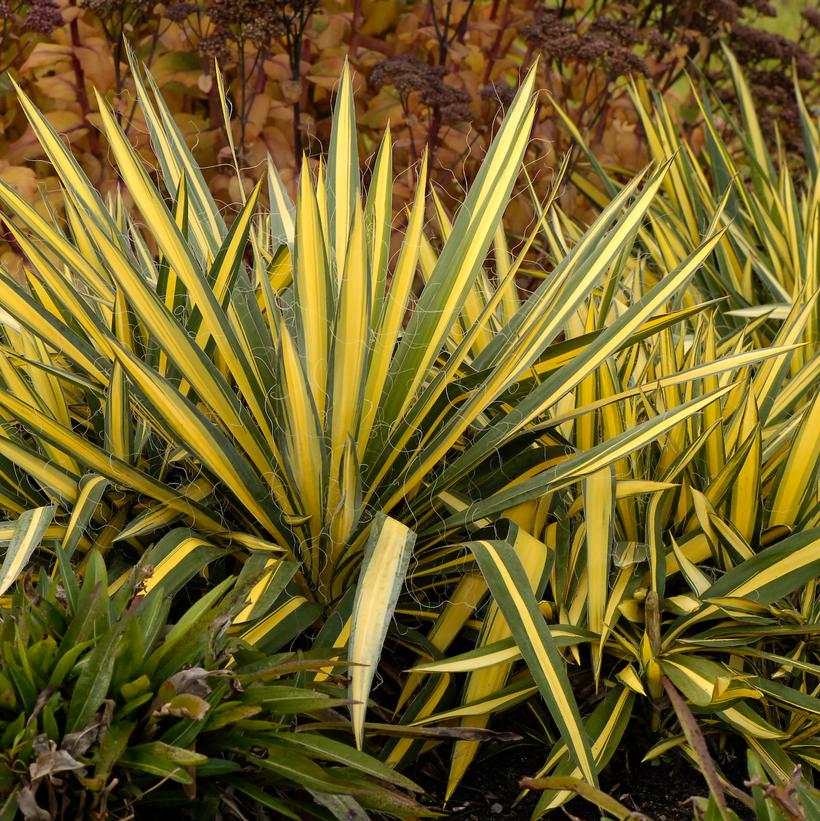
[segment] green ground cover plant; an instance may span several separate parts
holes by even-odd
[[[223,816],[239,818],[261,806],[279,818],[323,817],[326,804],[354,812],[376,809],[400,817],[421,817],[427,812],[410,797],[420,788],[382,763],[326,733],[294,732],[295,725],[326,716],[347,703],[346,694],[335,677],[318,687],[300,683],[300,676],[325,668],[336,669],[341,662],[298,653],[261,654],[231,637],[227,628],[245,607],[246,594],[259,579],[264,563],[250,560],[238,577],[229,577],[191,604],[181,603],[179,592],[197,568],[180,566],[156,584],[151,568],[160,565],[169,545],[194,536],[173,530],[148,551],[127,577],[111,585],[100,552],[90,552],[80,580],[59,547],[59,569],[54,579],[43,573],[35,584],[29,575],[19,586],[2,626],[3,716],[0,725],[3,804],[0,817],[29,819],[133,817],[133,812],[171,811],[195,819],[213,817],[221,807]]]

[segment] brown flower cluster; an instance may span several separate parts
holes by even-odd
[[[246,39],[256,47],[262,49],[268,48],[276,38],[287,34],[297,25],[306,20],[314,13],[319,4],[319,0],[302,0],[296,3],[283,2],[282,0],[212,0],[208,8],[208,15],[216,27],[218,33],[229,39],[237,40]]]
[[[197,10],[196,4],[188,2],[177,2],[168,6],[163,14],[167,19],[177,23],[182,23],[192,14]]]
[[[793,41],[779,34],[761,30],[741,23],[736,23],[733,28],[733,47],[736,55],[742,64],[751,64],[774,60],[783,65],[788,65],[794,62],[801,77],[810,78],[815,70],[815,61],[812,56]]]
[[[227,38],[224,32],[220,31],[215,33],[202,36],[197,43],[197,50],[199,55],[211,62],[216,61],[221,65],[230,58],[231,53]]]
[[[801,16],[811,27],[817,31],[820,31],[820,9],[812,8],[806,8],[801,11]]]
[[[34,0],[30,7],[23,23],[24,30],[43,35],[50,35],[54,29],[62,26],[64,21],[57,5],[51,0]]]
[[[471,119],[469,94],[445,82],[446,70],[443,66],[432,66],[411,55],[401,55],[383,61],[374,66],[370,76],[370,84],[376,91],[387,85],[393,86],[406,102],[411,93],[417,92],[423,105],[440,112],[441,121],[447,125]]]
[[[504,109],[508,108],[512,102],[517,89],[506,83],[500,82],[492,82],[481,87],[479,92],[482,99],[495,101]]]
[[[81,5],[102,20],[106,20],[116,15],[121,16],[129,16],[140,12],[144,13],[153,9],[154,4],[153,0],[82,0]]]
[[[533,22],[521,30],[524,37],[560,70],[572,71],[581,64],[605,81],[597,86],[600,99],[591,107],[600,117],[606,110],[609,84],[618,77],[638,73],[650,75],[662,91],[673,86],[676,79],[694,63],[717,88],[723,100],[732,107],[736,102],[721,60],[720,43],[728,44],[749,76],[764,128],[772,137],[776,121],[790,148],[797,149],[800,139],[791,75],[793,65],[800,78],[816,89],[818,77],[817,40],[820,33],[820,11],[809,8],[802,10],[803,30],[793,39],[757,26],[760,18],[777,16],[777,8],[766,0],[679,0],[673,4],[655,0],[633,0],[629,2],[595,2],[584,4],[566,4],[536,11]]]
[[[577,21],[562,18],[558,11],[540,9],[536,14],[534,23],[522,32],[529,42],[538,47],[547,57],[560,63],[584,63],[604,72],[610,80],[626,75],[647,72],[646,64],[634,48],[642,39],[640,33],[628,20],[604,15],[593,20],[590,25],[584,18]]]

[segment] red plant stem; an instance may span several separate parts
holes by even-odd
[[[76,52],[81,46],[77,17],[75,17],[69,25],[72,47],[71,60],[74,73],[78,100],[83,120],[88,128],[89,145],[93,154],[99,156],[100,150],[98,130],[88,121],[91,110],[85,84],[85,74]],[[76,0],[70,0],[70,6],[76,7]]]
[[[501,43],[509,22],[511,7],[511,0],[508,0],[504,7],[502,18],[497,31],[496,35],[488,53],[482,84],[486,85],[489,82],[492,69],[497,58]],[[492,19],[495,18],[500,0],[496,0],[493,7]]]
[[[351,27],[351,34],[350,38],[349,51],[351,58],[355,59],[357,53],[359,42],[359,29],[362,19],[362,0],[353,0],[353,9]]]
[[[257,77],[248,102],[248,117],[256,99],[264,90],[266,81],[264,65],[269,53],[267,49],[258,53],[254,63],[258,66]]]
[[[303,106],[304,91],[293,104],[294,161],[297,173],[300,169],[302,160],[302,135],[301,114]],[[302,85],[301,74],[301,61],[310,45],[302,39],[301,33],[295,40],[291,48],[292,79]],[[309,52],[306,57],[309,61]]]
[[[241,160],[244,157],[245,145],[245,136],[248,113],[247,106],[247,82],[245,52],[245,41],[240,28],[240,33],[238,49],[238,65],[240,97],[240,111],[239,124],[240,128],[239,139],[239,156]]]
[[[438,141],[441,125],[441,107],[437,105],[433,107],[431,123],[428,133],[428,148],[431,165],[438,145]]]

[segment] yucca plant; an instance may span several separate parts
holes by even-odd
[[[411,796],[419,790],[413,783],[343,740],[311,731],[311,723],[348,703],[343,682],[337,673],[320,686],[299,683],[309,671],[340,668],[341,661],[296,653],[262,654],[229,635],[228,627],[245,606],[248,592],[264,573],[264,557],[252,556],[239,576],[226,578],[191,605],[180,591],[197,567],[178,564],[169,574],[163,560],[188,532],[170,531],[119,584],[110,584],[100,552],[88,553],[84,577],[79,580],[60,549],[53,578],[43,572],[35,584],[30,573],[19,584],[0,626],[0,817],[10,819],[142,817],[155,808],[194,818],[244,818],[249,811],[277,818],[367,818],[369,810],[395,817],[420,817],[427,813]]]
[[[353,98],[346,70],[341,80],[327,164],[303,168],[294,205],[269,164],[267,210],[257,189],[247,194],[228,229],[156,88],[133,67],[138,96],[152,138],[159,175],[151,176],[100,99],[100,122],[123,183],[118,195],[104,202],[43,116],[21,95],[28,118],[63,186],[60,207],[36,207],[0,184],[4,218],[26,261],[26,283],[0,276],[0,306],[7,312],[0,355],[0,501],[10,513],[50,518],[44,529],[10,525],[3,593],[47,532],[68,557],[83,555],[87,525],[111,567],[127,566],[170,528],[183,523],[197,534],[179,541],[164,558],[164,573],[183,563],[210,575],[233,572],[249,553],[266,553],[266,568],[231,628],[262,652],[275,652],[293,639],[343,653],[351,663],[349,694],[357,743],[375,729],[365,721],[369,691],[386,640],[401,660],[426,664],[471,647],[484,662],[468,662],[466,683],[443,668],[397,675],[394,708],[406,734],[384,752],[393,765],[409,762],[422,744],[409,725],[437,721],[463,726],[454,751],[448,793],[462,777],[494,712],[539,692],[579,772],[593,784],[604,754],[590,742],[599,736],[577,704],[565,668],[589,640],[597,679],[616,610],[627,593],[607,597],[609,497],[635,509],[630,497],[659,489],[639,473],[637,483],[614,491],[606,478],[658,439],[703,436],[703,413],[731,416],[738,400],[731,373],[764,361],[779,369],[791,347],[725,346],[674,371],[656,365],[673,332],[706,307],[695,299],[681,308],[680,296],[725,235],[719,202],[697,246],[648,283],[630,252],[672,166],[668,161],[628,183],[577,241],[559,244],[555,267],[528,300],[520,301],[514,282],[542,228],[554,220],[554,190],[524,243],[511,254],[501,222],[534,118],[532,74],[525,80],[454,221],[433,197],[439,239],[425,235],[426,165],[419,165],[416,195],[393,263],[392,173],[388,133],[375,160],[366,199],[359,180]],[[579,541],[569,544],[566,523],[580,479],[597,501],[588,595],[579,591]],[[587,422],[599,413],[608,420],[597,432]],[[593,384],[611,377],[599,399]]]
[[[817,399],[764,452],[754,389],[768,381],[772,372],[764,362],[751,379],[742,367],[738,384],[695,419],[671,431],[653,448],[595,472],[551,502],[551,518],[536,504],[517,508],[514,519],[550,547],[551,563],[541,587],[541,610],[551,622],[550,631],[577,667],[572,677],[577,688],[595,693],[585,724],[599,768],[612,759],[630,722],[639,722],[657,734],[657,746],[648,734],[646,753],[650,759],[678,747],[691,756],[685,738],[677,732],[675,714],[664,705],[661,678],[667,675],[706,719],[709,737],[733,736],[758,752],[771,779],[785,780],[798,763],[813,767],[819,750],[816,719],[820,706],[811,677],[816,671],[817,596],[815,579],[820,571],[820,538],[815,503],[817,459],[812,456]],[[578,386],[577,407],[555,414],[548,425],[589,446],[634,423],[640,415],[686,399],[691,387],[679,387],[694,372],[712,369],[717,347],[742,351],[751,332],[717,346],[713,321],[696,322],[690,348],[664,330],[654,350],[643,362],[627,353],[600,368],[589,385]],[[520,642],[498,634],[483,648],[418,666],[413,674],[468,675],[467,692],[476,676],[495,674],[504,663],[511,683],[502,690],[504,679],[483,700],[496,710],[519,703],[537,689],[533,675],[515,663],[523,655]],[[582,774],[560,740],[537,776],[577,778]],[[455,718],[470,724],[483,705],[478,699],[457,709],[430,709],[419,717],[424,725]],[[570,790],[543,793],[536,810],[537,816],[569,800]],[[721,462],[712,474],[710,457],[719,447]],[[464,612],[464,601],[454,599],[448,609]],[[648,401],[646,388],[660,388]]]
[[[677,748],[690,758],[695,756],[664,696],[661,680],[666,676],[703,718],[706,737],[721,745],[729,735],[753,751],[770,780],[783,786],[800,763],[808,774],[818,763],[817,634],[820,542],[818,494],[817,302],[820,217],[814,161],[818,153],[817,127],[803,106],[810,173],[804,184],[795,184],[782,155],[777,173],[762,144],[740,72],[734,77],[746,119],[740,142],[746,152],[735,159],[707,116],[711,150],[705,157],[679,142],[660,98],[653,111],[639,107],[657,160],[669,162],[669,171],[636,238],[644,253],[629,262],[623,280],[639,294],[646,283],[659,281],[699,243],[700,232],[715,222],[726,227],[695,281],[677,295],[684,306],[697,304],[707,296],[729,297],[729,304],[662,330],[647,346],[627,348],[579,383],[572,399],[549,411],[540,429],[558,431],[581,452],[634,427],[643,413],[657,413],[691,399],[694,390],[729,390],[694,417],[664,433],[655,447],[631,453],[566,490],[556,522],[530,509],[527,530],[555,547],[555,562],[543,594],[542,609],[559,623],[552,629],[570,646],[566,653],[579,667],[572,680],[597,691],[585,722],[599,768],[613,756],[630,721],[641,721],[659,735],[654,746],[648,736],[646,754],[651,759]],[[507,639],[482,650],[419,667],[417,672],[464,673],[517,661],[522,651]],[[538,776],[553,779],[537,805],[536,816],[558,806],[573,794],[557,785],[583,776],[562,741],[557,742]],[[601,329],[626,300],[617,287],[580,309],[572,321],[576,333]],[[548,251],[558,260],[584,233],[558,213],[541,230]],[[534,689],[529,674],[519,673],[516,685],[502,694],[506,704],[517,703]],[[728,355],[755,359],[731,374],[714,374],[714,362]],[[588,153],[589,160],[612,197],[621,192],[613,174]],[[577,172],[572,178],[605,206],[609,202]],[[757,357],[765,343],[774,356],[762,364]],[[702,384],[686,379],[709,370]],[[430,721],[442,720],[448,714],[431,711]],[[743,278],[745,291],[732,285]]]

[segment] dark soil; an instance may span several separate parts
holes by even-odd
[[[671,762],[641,763],[641,759],[653,742],[647,739],[625,738],[618,753],[601,775],[601,788],[625,805],[643,813],[656,821],[691,821],[693,814],[690,800],[692,796],[705,796],[709,793],[703,777],[680,757]],[[520,778],[533,775],[544,763],[547,751],[531,745],[507,744],[488,749],[487,754],[475,762],[451,800],[443,809],[449,818],[458,821],[491,821],[495,819],[529,820],[538,796],[531,793],[517,805],[512,806],[520,793],[518,782]],[[444,794],[449,760],[441,760],[437,764],[429,760],[421,771],[407,773],[436,797]],[[581,799],[575,799],[553,814],[557,818],[571,817],[584,821],[598,821],[602,815],[595,806]],[[724,764],[724,773],[736,784],[742,784],[745,773],[730,764]],[[741,806],[732,805],[741,818],[748,817]]]

